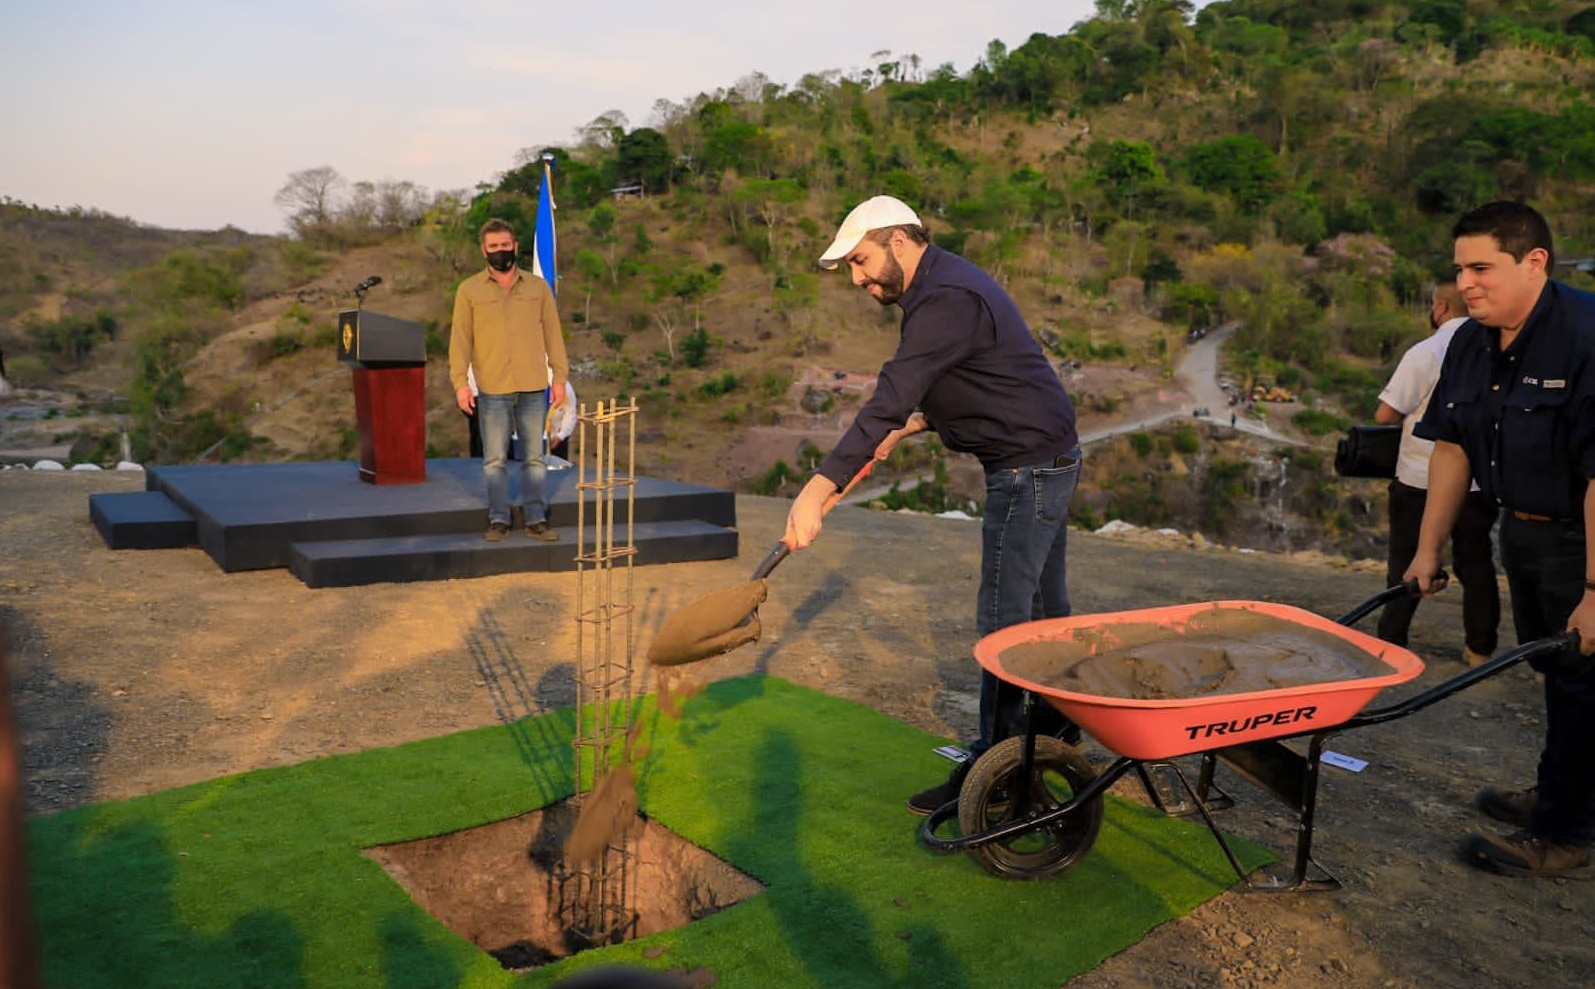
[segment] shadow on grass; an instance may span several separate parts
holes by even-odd
[[[224,913],[228,893],[191,878],[179,883],[180,857],[191,853],[174,852],[162,830],[147,820],[113,821],[117,814],[92,808],[72,813],[79,817],[33,853],[42,866],[34,875],[75,876],[79,881],[34,886],[33,892],[48,985],[94,987],[98,989],[305,989],[328,980],[311,976],[305,935],[286,911],[263,907],[243,913],[215,935],[198,928],[209,918]],[[382,981],[392,989],[452,989],[462,984],[466,973],[416,912],[396,912],[383,917],[379,925]],[[334,969],[349,964],[345,958],[332,960]],[[91,884],[93,896],[85,897],[84,884]],[[191,892],[180,895],[174,891],[185,885]],[[327,968],[325,957],[315,967]]]
[[[803,774],[797,742],[784,729],[770,732],[760,743],[752,803],[757,819],[747,823],[728,844],[730,861],[755,860],[770,847],[791,849],[791,867],[770,893],[769,905],[792,954],[803,965],[814,985],[837,989],[972,989],[957,957],[943,946],[939,932],[932,926],[918,926],[896,933],[907,945],[908,965],[891,965],[876,945],[880,937],[868,913],[839,884],[824,877],[824,872],[850,868],[849,863],[830,863],[829,870],[805,862],[802,835],[805,825],[800,781]]]
[[[41,943],[45,948],[47,984],[54,986],[93,986],[105,989],[211,986],[305,989],[304,939],[292,920],[279,910],[251,910],[214,937],[192,927],[193,920],[204,916],[203,909],[182,909],[173,894],[178,865],[159,828],[144,820],[102,827],[92,810],[84,812],[50,847],[33,852],[37,874],[76,874],[100,891],[93,910],[83,910],[83,891],[70,883],[33,887]]]
[[[417,914],[407,912],[387,915],[380,923],[383,973],[388,989],[449,989],[460,985],[464,974],[454,959],[439,947],[429,943]]]

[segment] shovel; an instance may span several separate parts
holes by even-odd
[[[767,597],[767,577],[779,563],[791,553],[792,548],[783,537],[761,561],[748,582],[706,595],[678,610],[664,621],[649,647],[647,658],[652,666],[665,667],[687,664],[722,654],[758,639],[763,629],[756,610]],[[877,461],[873,459],[866,463],[842,490],[829,498],[822,509],[822,518],[870,474]]]

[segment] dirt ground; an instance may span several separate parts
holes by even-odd
[[[309,590],[284,570],[223,575],[200,550],[110,552],[88,521],[89,493],[140,489],[141,475],[0,471],[0,619],[6,629],[25,750],[26,803],[31,814],[145,793],[241,771],[429,737],[572,704],[576,628],[573,575],[517,574],[463,581]],[[1481,784],[1521,784],[1532,776],[1544,709],[1531,673],[1516,668],[1407,718],[1338,736],[1332,748],[1370,763],[1361,773],[1325,770],[1314,857],[1346,884],[1337,892],[1281,895],[1228,892],[1069,984],[1073,987],[1373,987],[1575,986],[1595,984],[1595,882],[1504,880],[1462,865],[1453,851],[1463,834],[1486,825],[1468,804]],[[974,727],[977,683],[970,612],[979,563],[977,523],[844,509],[834,511],[814,548],[786,562],[771,579],[763,640],[713,662],[717,676],[765,672],[864,704],[932,731],[966,737]],[[1177,539],[1140,540],[1080,533],[1071,538],[1070,586],[1080,613],[1236,597],[1280,601],[1334,616],[1380,588],[1379,574],[1319,556],[1277,557]],[[786,502],[744,496],[737,501],[744,548],[741,559],[637,569],[633,576],[638,660],[662,618],[701,594],[742,581],[780,532]],[[1425,603],[1414,626],[1414,650],[1429,661],[1428,672],[1403,694],[1460,672],[1460,595]],[[1232,829],[1287,853],[1294,839],[1291,817],[1250,786],[1227,777],[1241,805],[1221,817]],[[933,780],[905,771],[903,796]]]

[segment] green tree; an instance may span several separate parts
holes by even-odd
[[[1483,162],[1485,148],[1478,142],[1465,142],[1457,150],[1457,157],[1431,166],[1418,174],[1413,184],[1413,199],[1417,208],[1426,214],[1451,217],[1470,207],[1496,198],[1500,186],[1494,174]]]
[[[599,203],[588,212],[587,223],[588,231],[604,250],[604,258],[607,263],[611,285],[618,284],[618,274],[616,262],[616,255],[619,239],[617,227],[617,214],[615,209],[610,203]]]
[[[586,157],[595,152],[581,149],[570,151],[555,146],[538,150],[528,149],[520,153],[523,163],[503,175],[495,189],[498,193],[513,194],[535,204],[539,197],[544,175],[543,154],[553,154],[552,173],[559,203],[570,208],[588,208],[604,200],[614,185],[613,157],[606,151],[598,152],[607,156],[594,161]]]
[[[712,340],[706,330],[702,326],[698,326],[683,340],[682,353],[683,361],[687,367],[696,369],[705,366]]]
[[[722,101],[710,101],[698,113],[704,136],[699,157],[700,170],[714,185],[718,185],[719,178],[725,171],[734,171],[742,175],[763,175],[770,148],[769,136],[763,128],[736,117],[729,104]]]
[[[1182,277],[1182,272],[1176,260],[1162,250],[1153,250],[1146,265],[1140,272],[1140,276],[1149,287],[1159,283],[1178,282]]]
[[[1154,199],[1167,186],[1166,176],[1151,145],[1141,141],[1110,140],[1093,142],[1086,155],[1091,164],[1091,177],[1106,193],[1108,200],[1127,217],[1134,217],[1139,207]]]
[[[177,433],[176,411],[189,393],[183,366],[198,347],[198,337],[187,323],[169,318],[164,318],[141,333],[134,351],[134,367],[130,393],[130,408],[135,424],[130,433],[134,457],[141,462],[166,463],[174,450],[180,448]]]
[[[1185,157],[1185,169],[1194,183],[1204,190],[1229,194],[1244,212],[1254,215],[1274,197],[1280,178],[1278,163],[1275,153],[1254,136],[1248,134],[1228,135],[1193,147]]]
[[[1572,15],[1565,24],[1565,30],[1568,34],[1583,37],[1595,42],[1595,6],[1590,6]]]
[[[922,202],[924,193],[924,185],[920,178],[908,170],[901,168],[895,168],[883,173],[878,180],[884,193],[911,204]]]
[[[784,228],[794,221],[802,204],[806,201],[806,192],[799,183],[791,178],[749,181],[738,188],[736,196],[739,201],[749,206],[766,227],[771,255],[776,270],[783,270],[786,265],[786,258],[794,245],[784,236]]]
[[[583,287],[584,295],[582,322],[587,324],[591,322],[590,307],[594,286],[603,281],[609,274],[611,267],[603,258],[590,249],[584,248],[579,250],[574,260],[574,269]]]
[[[688,312],[692,314],[694,330],[701,329],[701,303],[718,285],[721,272],[716,266],[706,269],[688,265],[674,270],[661,272],[655,275],[647,298],[655,304],[654,319],[666,342],[666,352],[670,361],[674,362],[676,355],[674,340],[681,316]]]
[[[80,366],[99,343],[115,339],[119,328],[118,322],[108,310],[102,309],[92,318],[68,317],[48,323],[31,324],[27,328],[37,347],[49,355]]]
[[[636,182],[641,184],[646,192],[656,194],[667,192],[671,185],[673,158],[665,135],[651,128],[639,128],[624,135],[617,145],[616,176],[618,182]]]
[[[1169,291],[1169,317],[1189,329],[1208,328],[1216,323],[1220,312],[1219,291],[1209,284],[1180,282],[1172,285]]]

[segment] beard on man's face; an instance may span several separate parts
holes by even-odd
[[[880,295],[872,295],[883,307],[896,303],[901,297],[905,290],[903,269],[889,246],[887,246],[882,274],[879,278],[865,280],[860,286],[867,290],[871,285],[879,287]]]

